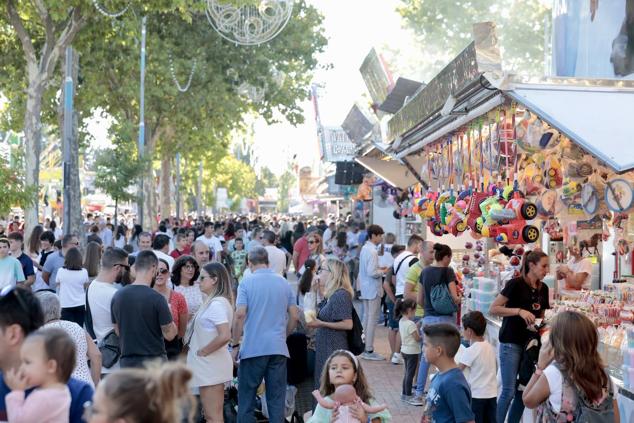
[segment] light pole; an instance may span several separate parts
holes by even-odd
[[[144,88],[145,66],[146,44],[146,25],[147,17],[142,17],[141,42],[140,67],[140,101],[139,124],[138,149],[138,156],[140,161],[142,161],[144,152],[145,136],[144,107]],[[139,180],[137,216],[139,224],[143,227],[144,221],[144,195],[143,176],[142,174]]]
[[[70,206],[71,200],[70,178],[71,150],[73,131],[73,99],[74,95],[73,72],[73,50],[70,46],[66,48],[65,67],[64,96],[63,135],[63,224],[64,234],[69,234],[71,231],[71,210]]]

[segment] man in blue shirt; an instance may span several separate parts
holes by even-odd
[[[8,237],[10,244],[10,250],[11,256],[15,257],[21,264],[25,280],[24,284],[28,287],[32,286],[35,281],[35,273],[32,259],[23,252],[24,239],[22,233],[18,232],[13,232],[8,235]]]
[[[27,335],[36,330],[43,324],[44,317],[39,303],[34,294],[27,290],[19,287],[7,286],[0,293],[0,347],[0,422],[7,422],[7,415],[5,397],[10,391],[3,378],[3,374],[12,369],[18,369],[21,364],[20,351],[23,342]],[[83,405],[91,401],[94,393],[92,387],[84,382],[71,378],[67,385],[71,394],[71,402],[69,418],[69,423],[82,423]],[[26,391],[27,396],[33,389]]]
[[[242,423],[255,422],[254,411],[257,390],[263,379],[265,380],[267,406],[270,422],[284,422],[285,398],[287,374],[286,367],[289,354],[286,342],[287,335],[293,330],[298,320],[298,311],[292,291],[287,281],[268,267],[269,265],[267,250],[259,246],[249,251],[248,260],[252,274],[244,278],[238,288],[234,322],[232,348],[239,349],[240,363],[238,373],[238,401],[240,405],[237,420]],[[244,336],[241,346],[239,341],[244,331]]]

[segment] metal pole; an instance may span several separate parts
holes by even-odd
[[[176,155],[176,216],[179,220],[181,216],[180,213],[181,190],[181,175],[180,170],[181,160],[181,156],[179,152]]]
[[[145,134],[144,109],[144,88],[145,66],[146,44],[146,19],[145,15],[142,19],[141,40],[140,69],[140,102],[138,152],[139,159],[142,160],[144,152]],[[144,198],[143,175],[139,179],[138,200],[138,222],[142,227],[144,223]]]
[[[70,205],[71,201],[70,182],[71,147],[73,134],[73,92],[74,88],[73,83],[73,50],[70,46],[66,48],[65,67],[64,98],[63,133],[63,224],[64,234],[69,234],[71,230],[71,220]]]

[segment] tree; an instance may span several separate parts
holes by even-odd
[[[456,0],[451,2],[442,0],[401,0],[401,5],[397,8],[403,19],[405,26],[413,30],[417,37],[418,45],[425,46],[418,64],[417,77],[428,81],[454,57],[465,48],[472,38],[472,24],[488,20],[496,22],[506,69],[539,75],[543,74],[543,64],[544,52],[543,45],[544,23],[549,17],[549,11],[541,0]],[[394,55],[395,60],[399,60],[398,55]]]
[[[25,184],[24,180],[16,169],[8,165],[4,160],[0,160],[0,186],[0,216],[6,216],[10,212],[12,207],[20,207],[25,210],[32,206],[37,192],[34,186],[30,186]]]
[[[279,178],[278,203],[277,205],[278,211],[284,213],[288,212],[290,203],[289,198],[291,190],[297,183],[297,175],[289,167]]]
[[[54,0],[45,2],[41,0],[5,0],[6,8],[6,16],[0,16],[0,52],[3,57],[3,71],[10,71],[4,74],[10,82],[6,90],[18,95],[5,95],[23,110],[22,119],[18,119],[14,110],[12,114],[12,120],[21,124],[11,129],[23,129],[26,142],[26,185],[38,187],[39,181],[39,158],[41,150],[42,120],[46,100],[55,95],[55,90],[51,90],[62,53],[75,39],[79,33],[87,24],[90,18],[99,14],[90,0],[75,0],[71,2],[64,0]],[[149,2],[137,0],[130,4],[143,10],[165,11],[186,10],[188,0],[164,0]],[[35,207],[25,210],[27,232],[37,223],[37,195],[33,202]],[[8,26],[12,29],[13,33],[8,32]],[[16,37],[20,44],[16,46]]]
[[[260,170],[260,174],[257,178],[255,182],[255,191],[257,195],[262,196],[265,194],[265,188],[277,188],[279,183],[277,176],[266,166],[265,166]]]
[[[134,149],[127,147],[123,144],[119,144],[113,149],[106,149],[98,151],[95,156],[94,168],[95,170],[95,186],[103,191],[115,201],[115,208],[114,221],[116,226],[117,220],[118,206],[120,202],[127,202],[135,200],[137,196],[129,190],[133,185],[144,169],[144,163],[137,159]]]

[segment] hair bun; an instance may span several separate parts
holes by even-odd
[[[436,242],[433,246],[433,249],[437,251],[438,251],[442,250],[443,246],[443,244],[437,243]]]

